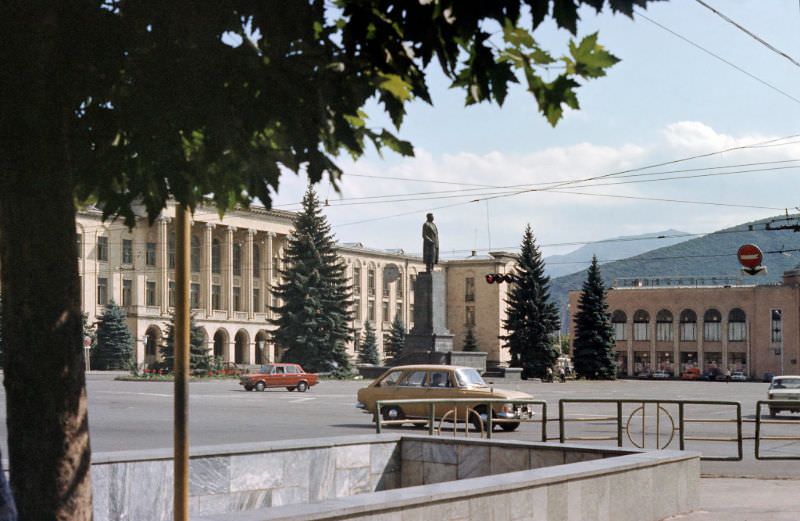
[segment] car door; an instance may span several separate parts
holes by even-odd
[[[459,398],[458,391],[452,372],[444,369],[429,370],[426,386],[426,399],[438,399]],[[448,411],[453,410],[455,404],[441,403],[443,404],[436,404],[436,416],[440,418]],[[456,407],[459,418],[463,418],[463,406]],[[427,410],[423,412],[426,416],[429,414]]]
[[[398,383],[397,389],[395,393],[397,399],[423,399],[428,396],[426,384],[427,378],[427,370],[423,369],[415,369],[408,371]],[[422,404],[400,404],[400,407],[407,417],[423,417],[427,416],[427,407]]]
[[[273,370],[272,374],[268,380],[267,385],[270,387],[282,387],[286,385],[286,370],[285,366],[275,366]]]

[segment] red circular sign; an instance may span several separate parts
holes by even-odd
[[[737,252],[737,256],[740,263],[742,265],[746,268],[755,268],[761,266],[763,255],[761,250],[756,246],[752,244],[745,244],[740,247]]]

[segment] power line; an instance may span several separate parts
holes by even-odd
[[[702,0],[695,0],[701,5],[708,9],[721,18],[731,24],[757,41],[772,51],[788,60],[797,67],[800,67],[800,63],[787,53],[780,50],[746,28],[719,11]]]
[[[689,44],[697,48],[737,70],[773,90],[793,101],[800,104],[800,99],[799,99],[744,69],[715,53],[696,43],[684,36],[659,23],[643,14],[641,10],[637,8],[636,12],[638,16],[644,19],[666,31]]]

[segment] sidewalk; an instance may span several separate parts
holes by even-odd
[[[800,480],[784,480],[733,478],[701,478],[699,506],[694,512],[668,517],[666,521],[800,521]]]

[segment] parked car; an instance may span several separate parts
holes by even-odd
[[[318,375],[311,373],[306,373],[300,365],[291,363],[275,363],[260,366],[259,372],[242,375],[239,383],[248,391],[262,391],[267,388],[285,387],[288,391],[295,391],[304,392],[318,383]]]
[[[637,373],[636,377],[639,379],[649,379],[653,377],[653,373],[651,371],[647,370],[643,370],[638,373]]]
[[[800,376],[777,376],[773,378],[768,391],[768,400],[781,401],[797,401],[796,406],[795,404],[775,405],[769,405],[769,413],[772,418],[778,413],[783,411],[794,412],[800,412]]]
[[[731,381],[747,381],[748,377],[746,373],[742,371],[736,371],[731,374]]]
[[[456,398],[476,398],[476,403],[459,404],[455,409],[459,419],[467,418],[469,408],[476,411],[480,418],[474,416],[470,420],[477,428],[489,417],[485,404],[480,404],[480,399],[508,399],[510,403],[498,403],[491,406],[493,418],[506,419],[523,419],[533,416],[532,410],[525,404],[515,404],[510,400],[533,399],[531,395],[522,392],[497,389],[486,384],[476,369],[468,367],[441,365],[410,365],[395,367],[387,371],[368,386],[358,390],[356,407],[374,415],[377,401],[386,400]],[[384,406],[380,412],[384,420],[421,419],[428,419],[428,405],[421,403]],[[513,431],[519,426],[519,422],[497,422],[504,431]],[[441,420],[442,414],[453,407],[438,407],[436,417]]]
[[[652,374],[652,378],[655,379],[668,379],[672,378],[672,376],[668,371],[664,370],[657,370]]]
[[[688,368],[682,373],[681,378],[683,380],[700,380],[700,370],[697,368]]]

